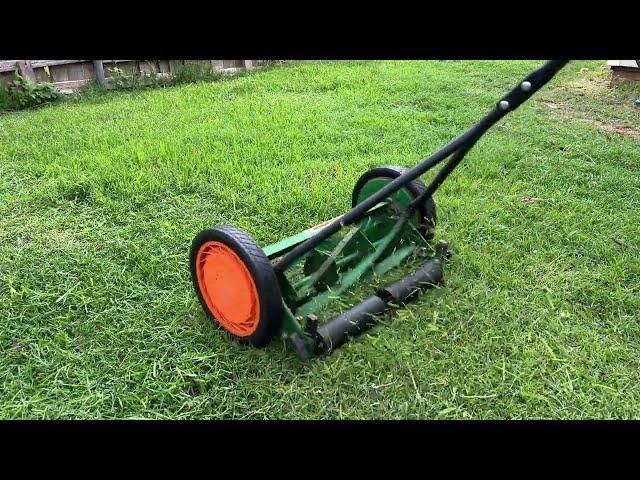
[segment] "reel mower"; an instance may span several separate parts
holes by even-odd
[[[207,315],[241,343],[263,348],[279,333],[288,339],[301,359],[329,353],[373,326],[381,315],[416,298],[418,293],[440,284],[443,278],[443,266],[451,253],[445,241],[435,244],[436,206],[432,196],[481,136],[503,117],[517,108],[550,80],[568,61],[554,60],[545,63],[529,75],[497,103],[496,107],[471,128],[411,169],[393,166],[373,168],[362,175],[355,184],[351,198],[352,209],[345,214],[263,248],[245,232],[233,226],[225,225],[202,231],[193,241],[190,253],[191,276],[198,298]],[[362,302],[328,321],[320,322],[317,315],[323,308],[366,278],[379,277],[406,262],[421,256],[429,257],[425,263],[413,273],[376,291]],[[427,186],[419,177],[446,159],[449,159]]]

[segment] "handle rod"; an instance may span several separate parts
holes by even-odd
[[[408,170],[310,238],[298,245],[286,254],[274,267],[276,273],[280,275],[301,256],[308,252],[344,227],[357,221],[365,215],[368,210],[451,155],[456,152],[450,161],[431,184],[428,189],[433,193],[460,162],[468,151],[487,130],[508,113],[516,109],[550,80],[568,61],[564,60],[552,60],[546,62],[528,75],[522,82],[498,102],[495,108],[491,111],[476,124],[439,150],[423,160],[416,166]]]

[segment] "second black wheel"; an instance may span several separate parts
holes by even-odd
[[[352,206],[356,206],[405,172],[408,169],[398,166],[385,166],[373,168],[366,172],[359,178],[354,187],[352,195]],[[436,220],[436,206],[434,200],[429,196],[417,210],[413,223],[425,238],[432,238],[435,232]],[[392,200],[404,208],[427,189],[420,179],[415,179],[406,185],[391,196]]]

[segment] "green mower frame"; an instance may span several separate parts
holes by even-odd
[[[533,71],[498,103],[494,109],[470,129],[411,169],[392,166],[375,168],[362,175],[355,185],[352,196],[352,211],[261,249],[249,235],[237,228],[225,225],[202,231],[193,241],[190,254],[192,279],[199,299],[207,314],[241,342],[262,348],[280,333],[288,339],[302,360],[318,354],[329,354],[350,339],[371,328],[382,314],[416,298],[417,293],[440,284],[443,278],[443,263],[452,255],[445,241],[433,242],[436,224],[436,208],[432,196],[482,135],[507,113],[514,110],[544,85],[566,64],[567,60],[552,60]],[[335,299],[368,277],[379,278],[410,259],[427,258],[426,262],[414,273],[376,291],[362,302],[329,321],[319,322],[317,314]],[[447,162],[427,187],[419,180],[420,176],[447,158]]]

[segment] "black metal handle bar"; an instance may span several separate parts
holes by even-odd
[[[510,112],[516,109],[555,76],[557,72],[565,66],[568,60],[550,60],[529,74],[512,90],[499,101],[494,109],[471,128],[414,167],[408,170],[310,238],[298,245],[285,255],[274,267],[276,273],[281,274],[296,260],[345,226],[352,224],[362,218],[368,210],[451,155],[451,158],[430,184],[425,192],[411,204],[410,208],[414,208],[420,201],[434,193],[481,136],[499,120]]]

